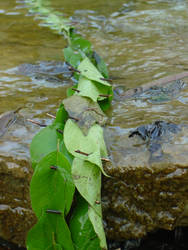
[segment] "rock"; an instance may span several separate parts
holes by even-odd
[[[117,89],[115,94],[119,96],[119,100],[136,96],[136,97],[141,96],[146,94],[146,97],[150,97],[149,98],[153,95],[155,95],[164,92],[165,98],[167,98],[167,100],[171,97],[175,95],[184,87],[188,80],[188,72],[186,71],[178,74],[172,75],[158,79],[140,86],[136,88],[123,91],[123,92],[119,90],[119,86]],[[157,93],[154,91],[158,89]]]
[[[176,80],[176,81],[171,82],[162,87],[160,86],[154,86],[140,93],[134,95],[135,98],[146,99],[150,102],[153,103],[157,103],[166,102],[177,96],[180,92],[181,90],[185,88],[186,84],[184,81],[180,80]]]
[[[135,132],[126,132],[123,136],[119,137],[111,132],[109,127],[106,131],[106,140],[111,157],[111,165],[109,162],[105,167],[105,171],[113,178],[103,178],[103,192],[102,196],[103,204],[103,211],[105,223],[105,229],[108,237],[112,239],[123,239],[140,238],[144,236],[149,232],[161,228],[171,230],[177,226],[188,225],[188,200],[187,196],[188,188],[188,145],[187,141],[188,127],[182,125],[181,132],[179,127],[173,131],[167,131],[156,140],[156,136],[148,142]],[[158,143],[161,147],[152,147],[156,149],[151,151],[151,143]],[[148,126],[151,128],[154,124]]]
[[[39,74],[48,75],[56,75],[68,73],[70,74],[70,72],[67,65],[66,64],[61,62],[62,61],[56,62],[58,61],[40,61],[36,64],[32,64],[26,63],[22,64],[15,70],[17,74],[22,74],[27,76],[31,76]]]
[[[25,246],[25,241],[26,235],[28,231],[36,221],[35,215],[33,213],[31,209],[30,203],[29,190],[29,184],[32,174],[32,170],[29,162],[26,157],[18,157],[6,156],[0,155],[0,237],[9,241],[17,244],[21,246]]]
[[[3,118],[1,125],[1,129],[5,127],[7,129],[2,137],[0,137],[0,237],[8,241],[24,247],[27,232],[36,221],[35,216],[31,209],[29,191],[29,186],[32,175],[32,170],[29,159],[29,144],[38,127],[30,123],[23,127],[24,122],[21,116],[13,111],[10,111],[0,116]],[[8,121],[13,119],[14,123],[7,123],[12,126],[4,126]]]
[[[19,111],[19,109],[15,111],[11,111],[1,114],[0,117],[0,137],[4,135],[7,131],[10,126],[16,122],[17,118],[17,111]]]
[[[55,61],[40,61],[36,64],[32,64],[26,63],[22,64],[19,66],[8,70],[7,72],[13,74],[28,76],[32,78],[33,80],[37,81],[41,81],[43,80],[47,82],[58,83],[62,84],[64,78],[70,78],[72,74],[73,73],[69,70],[68,65],[65,64],[60,61],[59,62]]]
[[[188,127],[158,121],[152,124],[143,126],[131,131],[126,130],[124,134],[119,135],[110,127],[105,128],[105,136],[111,161],[104,166],[105,170],[112,178],[103,177],[102,200],[105,230],[109,239],[121,240],[135,238],[141,238],[149,232],[161,228],[171,230],[177,226],[188,225],[188,200],[187,196],[188,190]],[[29,140],[19,147],[12,142],[16,141],[14,132],[20,129],[16,123],[11,126],[11,131],[1,139],[0,150],[0,236],[8,241],[24,246],[27,232],[32,226],[36,222],[36,218],[31,209],[29,194],[29,185],[32,174],[32,169],[29,161],[28,150],[28,146]],[[23,142],[28,133],[22,129]],[[147,137],[143,136],[147,131]],[[7,139],[9,147],[7,151]]]

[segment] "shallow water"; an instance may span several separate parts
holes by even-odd
[[[87,0],[77,1],[64,1],[63,6],[61,0],[56,0],[51,3],[44,0],[45,7],[52,7],[68,16],[75,22],[78,30],[93,43],[94,48],[102,55],[107,63],[111,75],[120,79],[113,82],[115,87],[121,85],[131,88],[155,79],[172,74],[188,70],[188,14],[187,9],[188,1],[129,1],[125,3],[121,0],[115,1],[91,1]],[[66,44],[64,39],[45,26],[29,12],[24,1],[9,0],[8,2],[1,1],[0,5],[1,35],[0,49],[2,53],[0,59],[0,113],[22,107],[21,114],[28,118],[41,120],[46,123],[50,122],[45,112],[54,112],[65,95],[66,88],[72,84],[70,79],[61,75],[61,79],[58,81],[52,77],[49,70],[45,76],[26,74],[18,67],[23,64],[42,64],[45,70],[45,62],[50,61],[55,66],[56,62],[63,61],[62,49]],[[119,133],[125,129],[135,127],[141,124],[151,122],[157,119],[165,119],[175,122],[187,122],[187,111],[186,106],[188,99],[188,93],[185,89],[177,98],[167,103],[154,105],[144,100],[133,100],[114,102],[110,114],[112,118],[109,125]],[[26,136],[25,140],[30,141],[37,128],[33,125],[30,129],[26,128]],[[19,129],[13,134],[17,138],[13,148],[15,152],[17,144],[23,141],[22,134]],[[4,149],[1,138],[0,149]]]
[[[121,0],[112,1],[88,0],[71,1],[54,0],[50,2],[44,1],[46,7],[52,7],[68,16],[71,16],[71,20],[77,23],[76,27],[87,39],[91,41],[95,49],[106,60],[111,77],[118,78],[113,82],[114,87],[121,86],[131,88],[162,77],[188,70],[188,0],[154,0],[125,1]],[[4,112],[22,107],[20,113],[23,117],[41,121],[41,123],[49,124],[51,120],[45,113],[55,113],[60,103],[66,95],[66,89],[73,83],[68,74],[62,69],[57,75],[53,73],[63,61],[63,55],[62,50],[66,45],[64,38],[54,32],[47,27],[29,11],[24,1],[9,0],[0,2],[0,20],[1,24],[0,33],[1,37],[0,48],[1,53],[0,62],[0,114]],[[129,130],[143,124],[150,123],[156,120],[163,120],[176,123],[188,123],[188,113],[187,109],[188,95],[188,86],[174,98],[167,102],[153,104],[146,99],[132,99],[121,101],[114,101],[111,109],[108,113],[111,118],[108,124],[112,134],[117,136],[117,141]],[[29,155],[28,145],[34,134],[40,129],[36,126],[25,121],[15,125],[4,137],[0,138],[0,153],[6,153],[20,155]],[[119,147],[117,142],[115,147]]]

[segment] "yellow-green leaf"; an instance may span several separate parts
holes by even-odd
[[[91,80],[96,81],[102,84],[108,86],[112,86],[106,81],[102,80],[103,78],[103,76],[93,64],[89,59],[90,58],[85,57],[79,65],[78,68],[79,72],[80,71],[82,75]]]

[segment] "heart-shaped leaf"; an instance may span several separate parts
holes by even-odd
[[[45,156],[51,152],[57,150],[57,145],[59,138],[63,139],[63,135],[57,132],[57,129],[63,129],[63,125],[59,124],[56,126],[51,125],[47,127],[42,129],[38,134],[36,134],[31,143],[30,148],[30,152],[32,164],[32,167],[35,168],[38,162]]]
[[[72,174],[75,185],[77,189],[81,195],[89,204],[89,210],[88,212],[89,218],[100,241],[100,245],[102,249],[107,249],[106,242],[105,234],[104,231],[102,221],[101,198],[101,172],[99,168],[95,165],[87,161],[85,161],[81,159],[75,158],[73,162],[72,169]]]
[[[98,206],[97,202],[98,203],[100,203],[101,189],[101,172],[99,168],[95,165],[87,161],[77,158],[76,157],[73,161],[72,170],[72,176],[76,187],[79,192],[87,201],[92,207],[97,208]]]
[[[73,121],[69,120],[68,120],[65,126],[64,131],[64,142],[68,151],[74,156],[81,159],[89,161],[94,164],[95,164],[100,168],[104,175],[105,173],[102,166],[101,156],[102,157],[106,157],[107,153],[103,137],[103,131],[101,127],[97,124],[93,125],[90,129],[87,136],[84,136],[84,135],[78,126]]]
[[[103,76],[93,64],[89,59],[90,58],[85,57],[81,62],[78,67],[78,69],[81,73],[82,75],[91,80],[96,81],[102,84],[108,86],[112,86],[106,81],[102,80],[103,78]]]
[[[78,93],[76,93],[77,95],[82,96],[88,97],[92,99],[95,102],[97,102],[97,100],[103,100],[107,97],[102,97],[99,95],[108,95],[108,87],[101,84],[88,79],[88,78],[81,76],[78,83],[78,91],[81,91]]]
[[[106,65],[104,61],[98,54],[96,51],[92,51],[88,56],[89,58],[97,68],[104,77],[109,78],[108,70]]]
[[[64,53],[65,61],[69,63],[69,64],[75,68],[77,68],[80,63],[83,59],[83,57],[81,53],[77,52],[76,52],[70,47],[64,49]]]
[[[58,149],[59,150],[61,151],[61,144],[63,140],[63,135],[57,131],[59,130],[63,130],[64,128],[64,124],[68,116],[67,112],[65,110],[63,105],[61,105],[56,115],[56,119],[54,120],[53,124],[42,129],[41,129],[39,133],[35,135],[31,143],[30,148],[30,153],[32,165],[33,169],[41,159],[48,154]]]
[[[79,50],[85,53],[89,53],[91,50],[91,43],[87,40],[83,38],[83,37],[78,34],[74,32],[74,33],[71,34],[70,41],[70,45],[73,50],[79,51]]]
[[[44,214],[39,220],[37,224],[30,230],[27,236],[27,243],[26,241],[27,250],[52,250],[56,249],[57,250],[61,249],[66,250],[74,250],[70,232],[68,227],[63,216],[59,214]]]
[[[56,114],[56,118],[53,123],[54,126],[59,123],[64,125],[68,117],[68,114],[66,110],[65,109],[63,104],[61,104]]]
[[[88,204],[81,196],[77,195],[76,205],[77,203],[77,205],[74,210],[69,224],[70,229],[72,238],[74,244],[75,250],[101,250],[100,243],[98,238],[94,230],[90,220],[88,216]]]
[[[71,172],[71,166],[67,160],[61,152],[52,152],[43,158],[38,164],[35,169],[34,175],[33,175],[30,187],[30,192],[32,203],[32,207],[38,219],[46,210],[50,209],[59,211],[63,214],[67,215],[70,209],[72,203],[75,187],[72,179]]]
[[[102,250],[107,250],[107,245],[105,235],[104,229],[103,227],[102,216],[99,216],[95,209],[93,207],[89,207],[88,215],[91,222],[94,228],[95,232],[97,235],[100,241],[100,246]],[[101,210],[101,205],[99,205],[100,207]]]

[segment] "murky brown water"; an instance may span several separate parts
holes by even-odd
[[[115,82],[113,86],[124,85],[130,88],[170,74],[188,70],[188,14],[187,10],[188,1],[129,1],[125,4],[123,0],[113,1],[92,1],[86,0],[69,2],[56,0],[52,5],[54,9],[60,11],[78,22],[77,27],[93,44],[95,49],[103,56],[108,65],[111,75],[122,78]],[[50,61],[55,66],[57,61],[63,61],[62,48],[67,44],[61,36],[54,33],[49,28],[45,27],[29,13],[24,1],[9,0],[0,2],[1,38],[0,49],[1,53],[0,62],[0,113],[22,107],[21,114],[28,118],[37,118],[49,124],[46,112],[54,113],[61,101],[65,96],[65,90],[71,83],[70,79],[62,77],[60,81],[55,81],[49,72],[43,77],[39,74],[32,75],[27,72],[24,76],[23,69],[19,74],[19,65],[24,64],[40,64],[44,61]],[[131,100],[113,103],[110,125],[114,127],[116,133],[123,133],[124,129],[129,128],[158,119],[165,119],[175,122],[187,122],[187,111],[186,106],[188,99],[188,93],[185,89],[178,97],[170,102],[156,105],[142,100]],[[1,139],[0,150],[18,151],[23,143],[30,141],[37,128],[33,125],[26,128],[20,127],[12,134]],[[46,7],[50,6],[50,1],[44,1]],[[43,63],[44,71],[47,65]],[[26,143],[22,149],[25,150]],[[10,139],[11,144],[7,143]]]
[[[94,47],[107,63],[112,76],[122,78],[114,82],[114,86],[123,85],[130,88],[164,76],[188,70],[188,14],[187,10],[188,0],[174,1],[125,1],[120,0],[112,1],[92,1],[88,0],[72,1],[64,1],[54,0],[51,5],[54,9],[63,13],[67,16],[72,16],[72,20],[76,21],[78,30],[93,43]],[[48,124],[50,122],[46,115],[46,111],[54,113],[61,101],[65,96],[65,90],[71,83],[69,78],[61,76],[60,82],[53,78],[49,72],[45,75],[37,74],[33,75],[23,72],[18,73],[20,64],[39,64],[47,60],[55,66],[57,61],[63,61],[62,48],[66,45],[66,41],[59,35],[41,24],[39,20],[34,20],[34,16],[29,12],[24,1],[8,0],[10,1],[1,1],[0,6],[1,37],[0,48],[1,53],[0,62],[0,113],[20,107],[24,107],[20,113],[27,118],[39,119]],[[177,98],[167,103],[155,105],[142,100],[131,100],[120,102],[114,102],[110,115],[112,118],[110,124],[118,133],[123,133],[124,129],[129,128],[158,119],[165,119],[176,122],[188,122],[186,105],[188,100],[188,93],[185,89]],[[3,151],[8,149],[21,152],[27,151],[27,145],[38,128],[29,124],[26,128],[19,127],[13,132],[1,139],[0,150]],[[43,1],[46,7],[50,6],[50,1]],[[46,66],[42,63],[45,71]]]

